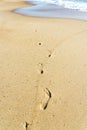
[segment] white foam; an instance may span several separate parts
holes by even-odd
[[[76,9],[80,11],[87,12],[87,2],[81,2],[73,0],[69,1],[71,0],[32,0],[32,2],[39,4],[47,3],[59,5],[65,7],[63,8]]]
[[[83,2],[78,2],[68,1],[64,1],[63,4],[65,8],[75,9],[85,12],[87,12],[87,3]]]

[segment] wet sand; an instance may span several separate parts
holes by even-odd
[[[40,18],[28,17],[16,14],[11,10],[18,8],[28,6],[25,2],[10,2],[2,1],[2,6],[0,9],[0,130],[87,130],[87,59],[87,21],[83,21],[66,19],[53,19],[43,18],[45,19]]]

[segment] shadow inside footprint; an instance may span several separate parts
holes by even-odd
[[[29,126],[29,123],[27,122],[25,122],[25,130],[27,130]]]
[[[45,73],[43,72],[45,71],[41,70],[41,74]]]
[[[41,103],[40,104],[40,108],[41,110],[45,110],[47,107],[51,97],[52,97],[52,95],[48,88],[47,87],[44,91],[44,97]]]

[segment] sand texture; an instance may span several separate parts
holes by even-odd
[[[16,14],[11,10],[17,9],[16,8],[28,6],[25,2],[18,2],[0,1],[0,62],[0,130],[87,130],[87,21],[72,20],[64,19],[52,19],[38,18],[28,17]]]

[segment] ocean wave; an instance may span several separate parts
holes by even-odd
[[[61,6],[65,8],[74,9],[76,9],[80,11],[87,12],[87,0],[81,1],[83,0],[32,0],[33,3],[37,4],[41,4],[46,3],[55,4]]]
[[[67,18],[76,19],[83,20],[87,20],[87,2],[82,2],[82,0],[62,0],[64,1],[60,0],[28,0],[28,2],[34,4],[34,5],[28,7],[16,9],[14,12],[20,14],[27,16],[39,17],[48,18]]]

